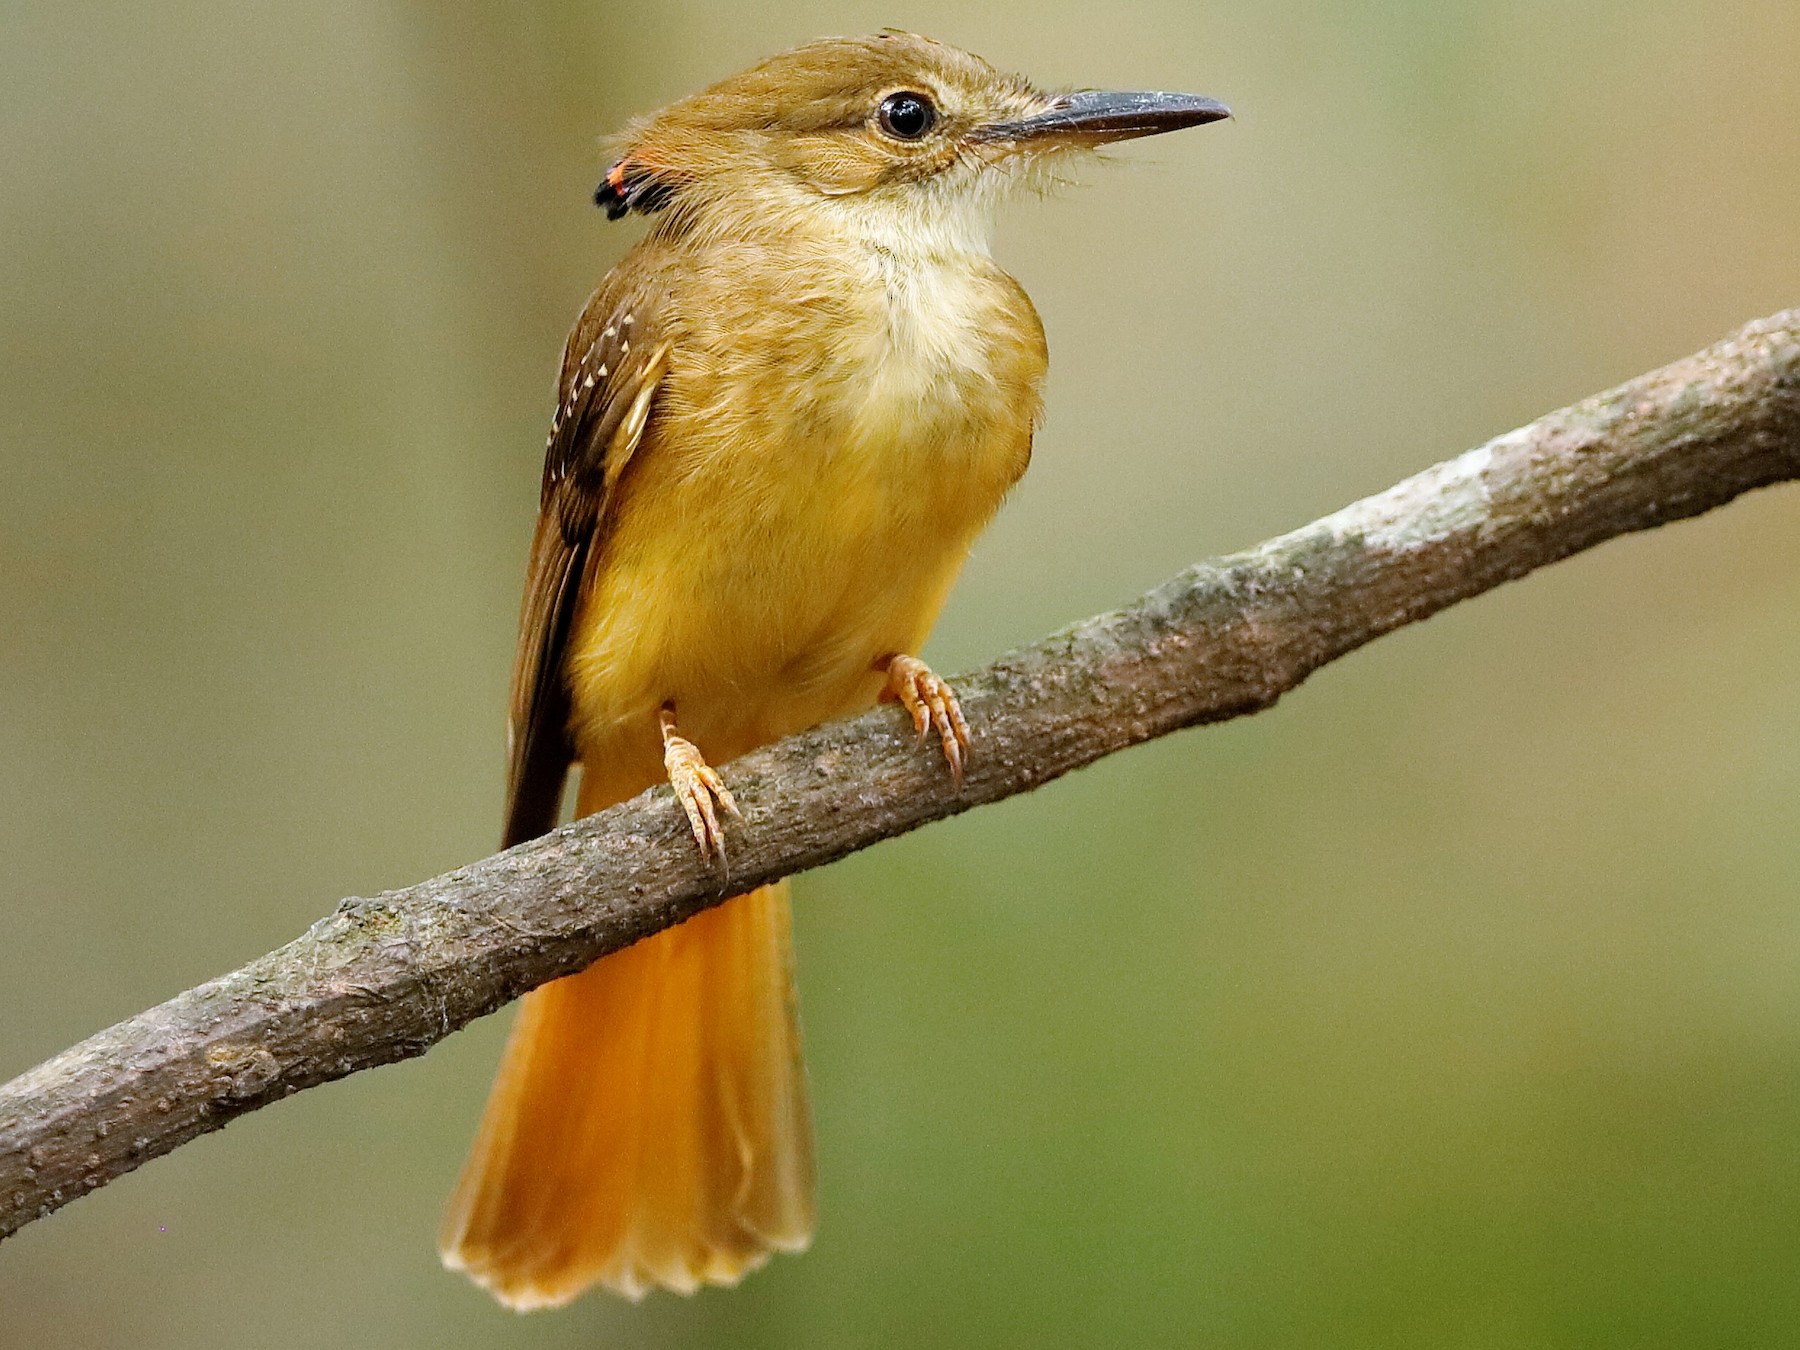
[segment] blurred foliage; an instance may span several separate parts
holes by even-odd
[[[975,557],[929,655],[953,670],[1132,595],[1196,556],[1246,544],[1800,299],[1800,10],[1789,0],[1347,0],[772,4],[177,3],[11,0],[0,29],[0,1075],[286,939],[343,896],[410,882],[488,851],[498,831],[502,700],[555,353],[587,289],[633,234],[588,209],[599,132],[793,40],[896,23],[936,34],[1053,83],[1189,88],[1227,98],[1237,121],[1124,152],[1058,201],[1014,208],[1000,250],[1037,299],[1053,341],[1050,411],[1031,475]],[[800,884],[799,943],[823,1174],[819,1241],[730,1291],[517,1319],[436,1266],[431,1238],[505,1030],[495,1017],[422,1059],[310,1093],[181,1150],[0,1247],[0,1341],[9,1347],[1225,1345],[1487,1347],[1790,1345],[1800,1338],[1800,715],[1800,500],[1789,489],[1572,561],[1334,665],[1269,715],[1145,747],[1035,794],[878,848]]]

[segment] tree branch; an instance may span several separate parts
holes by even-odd
[[[288,1094],[423,1051],[474,1018],[744,889],[823,864],[931,821],[1032,788],[1120,749],[1180,728],[1264,710],[1316,669],[1387,632],[1615,536],[1702,513],[1757,487],[1800,476],[1800,309],[1754,323],[1715,347],[1535,422],[1289,534],[1189,569],[1127,608],[1087,620],[957,682],[976,744],[962,791],[952,791],[938,755],[917,746],[901,712],[888,707],[827,725],[733,761],[726,776],[747,819],[733,831],[730,886],[702,863],[667,789],[659,789],[507,852],[377,899],[348,899],[285,947],[100,1033],[0,1087],[0,1237],[199,1135]]]

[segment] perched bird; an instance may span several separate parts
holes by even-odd
[[[630,125],[595,197],[611,216],[648,215],[650,232],[599,284],[565,345],[511,691],[508,846],[554,827],[568,770],[580,764],[578,812],[594,813],[667,778],[684,806],[699,848],[722,863],[733,799],[713,767],[773,740],[890,697],[938,742],[957,781],[970,738],[951,689],[916,657],[973,541],[1027,465],[1047,358],[1041,323],[1023,289],[989,257],[995,204],[1071,151],[1218,120],[1229,113],[1213,99],[1171,93],[1045,93],[957,49],[906,33],[816,41],[768,60]],[[815,1224],[811,1122],[796,1019],[786,885],[743,894],[527,996],[441,1234],[441,1255],[516,1309],[562,1304],[598,1281],[625,1295],[735,1281],[774,1251],[803,1249]]]

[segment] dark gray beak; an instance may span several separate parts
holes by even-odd
[[[1094,145],[1159,134],[1229,118],[1230,110],[1218,100],[1191,94],[1154,92],[1083,91],[1057,96],[1049,109],[1016,121],[991,124],[974,132],[975,138],[984,141],[1056,140]]]

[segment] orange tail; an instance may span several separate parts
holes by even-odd
[[[810,1239],[814,1216],[811,1124],[792,993],[790,918],[786,884],[744,894],[531,994],[524,1000],[478,1135],[440,1230],[441,1257],[516,1309],[560,1305],[598,1281],[635,1300],[657,1285],[689,1293],[703,1283],[732,1283],[776,1250],[799,1251]]]

